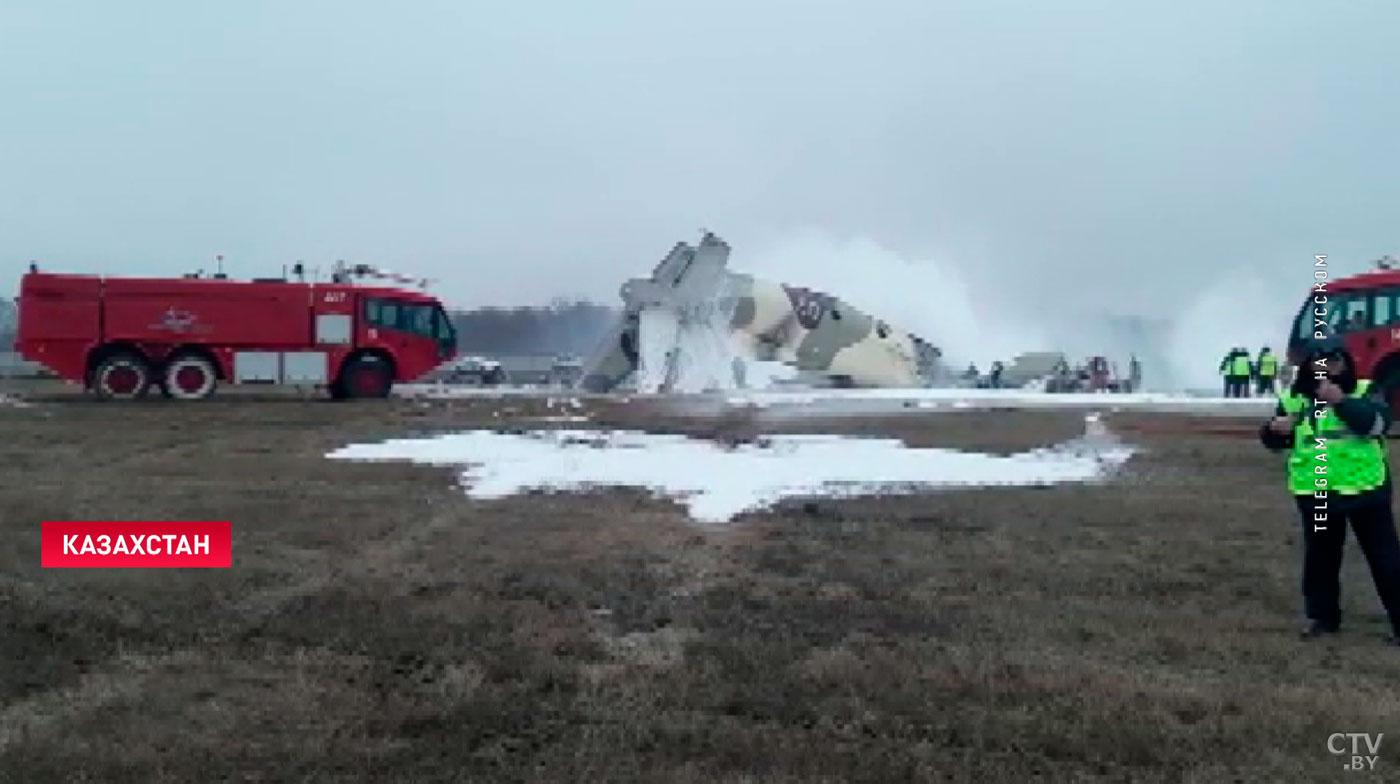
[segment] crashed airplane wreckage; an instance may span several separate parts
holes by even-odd
[[[817,384],[854,387],[924,387],[942,374],[939,350],[919,337],[900,331],[828,294],[732,272],[726,267],[731,247],[708,231],[697,246],[678,243],[648,278],[628,280],[622,287],[623,314],[584,366],[578,386],[588,392],[608,392],[628,385],[640,392],[690,392],[747,387],[746,376],[751,362],[779,362]]]

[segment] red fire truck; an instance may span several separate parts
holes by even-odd
[[[1359,375],[1371,379],[1385,390],[1391,405],[1400,408],[1400,271],[1384,263],[1380,269],[1335,280],[1322,280],[1324,291],[1310,290],[1294,319],[1287,346],[1289,363],[1297,363],[1304,347],[1318,332],[1339,337],[1357,362]]]
[[[326,388],[334,398],[387,397],[394,383],[415,380],[456,355],[456,333],[440,302],[429,295],[408,289],[359,285],[355,277],[402,278],[359,265],[347,268],[339,266],[331,283],[295,282],[284,279],[231,280],[222,276],[157,279],[29,272],[21,281],[17,351],[25,358],[48,368],[61,378],[80,384],[100,399],[135,399],[154,389],[171,398],[193,400],[212,396],[219,383],[304,385]]]

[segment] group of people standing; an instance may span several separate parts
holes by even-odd
[[[1249,352],[1242,347],[1235,347],[1230,350],[1220,364],[1220,372],[1224,380],[1224,397],[1250,397],[1251,381],[1257,396],[1272,394],[1276,391],[1280,365],[1278,359],[1267,345],[1260,350],[1257,360],[1251,359]]]

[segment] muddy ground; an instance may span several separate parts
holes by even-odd
[[[1117,481],[1101,486],[946,491],[924,496],[790,502],[719,527],[693,525],[678,506],[634,490],[475,501],[462,496],[449,469],[326,461],[323,453],[347,443],[572,413],[537,401],[331,402],[287,396],[231,396],[202,403],[100,404],[41,390],[32,408],[0,407],[0,775],[3,782],[378,781],[700,782],[927,781],[1332,781],[1344,773],[1326,743],[1333,732],[1395,732],[1400,651],[1382,644],[1385,626],[1353,541],[1345,568],[1346,632],[1332,643],[1298,641],[1297,525],[1277,464],[1254,440],[1254,422],[1134,413],[1107,418],[1114,431],[1146,449]],[[38,566],[41,520],[232,520],[235,567],[225,570],[43,570]],[[950,412],[792,426],[802,429],[903,436],[914,444],[1008,452],[1050,444],[1081,432],[1082,415],[1071,412]],[[739,415],[728,423],[656,422],[636,406],[592,405],[595,421],[724,437],[766,427]],[[1376,772],[1400,766],[1400,753],[1383,744]]]

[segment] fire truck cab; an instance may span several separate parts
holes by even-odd
[[[1355,359],[1359,376],[1371,379],[1383,392],[1392,406],[1400,409],[1400,270],[1382,268],[1334,280],[1321,281],[1310,290],[1295,315],[1287,344],[1287,360],[1291,366],[1300,362],[1308,345],[1320,335],[1337,336]]]
[[[405,289],[357,285],[341,274],[331,283],[290,282],[282,279],[233,280],[222,277],[162,279],[29,272],[21,281],[17,351],[26,359],[46,366],[61,378],[81,384],[99,399],[136,399],[155,389],[170,398],[192,400],[210,397],[221,383],[313,386],[326,389],[335,399],[387,397],[393,384],[415,380],[456,355],[455,329],[439,301],[424,293]]]

